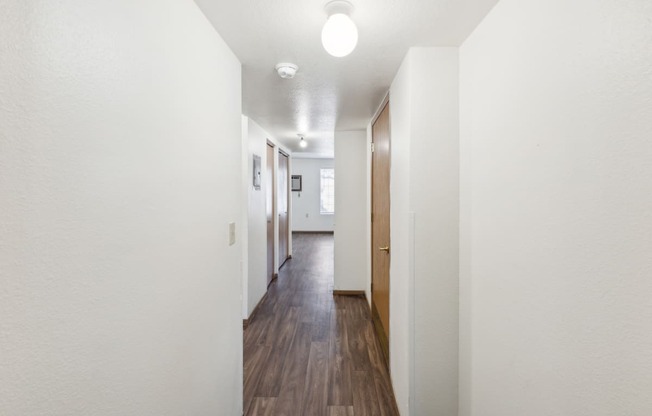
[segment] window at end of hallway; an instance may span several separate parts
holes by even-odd
[[[334,169],[330,168],[321,168],[320,171],[320,214],[334,214]]]

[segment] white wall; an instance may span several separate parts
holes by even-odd
[[[366,247],[365,253],[366,263],[366,267],[365,294],[371,311],[372,303],[371,289],[372,275],[372,263],[371,258],[372,240],[371,235],[372,225],[371,221],[372,207],[372,159],[373,155],[371,147],[373,139],[371,121],[366,130],[366,200],[366,225],[367,229],[365,245]],[[385,99],[377,111],[378,114],[382,109],[383,105],[386,101]],[[388,99],[389,91],[386,97]]]
[[[410,257],[410,210],[409,203],[410,159],[411,93],[412,89],[411,76],[411,61],[408,53],[391,85],[390,94],[390,138],[391,142],[390,193],[390,325],[389,331],[390,369],[397,404],[402,415],[409,415],[409,392],[413,383],[410,366],[410,347],[411,319],[409,305],[413,300],[408,297],[412,278],[409,261]]]
[[[646,0],[616,1],[502,0],[461,48],[462,182],[461,285],[463,296],[461,414],[482,416],[551,415],[599,416],[614,415],[642,416],[652,414],[652,193],[652,3]]]
[[[413,239],[414,243],[413,260],[414,283],[413,287],[414,327],[413,343],[414,361],[414,415],[457,415],[458,404],[459,292],[459,67],[458,48],[416,48],[411,50],[413,84],[410,161],[410,206],[414,216]]]
[[[330,232],[334,231],[337,210],[335,215],[330,214],[324,215],[320,213],[320,168],[334,168],[334,159],[300,158],[295,154],[293,158],[291,170],[291,175],[302,175],[302,192],[291,192],[292,196],[292,209],[293,213],[292,222],[292,227],[293,231],[323,231]],[[338,185],[338,178],[342,177],[335,171],[336,190]]]
[[[370,232],[367,222],[367,135],[365,130],[357,131],[336,131],[334,139],[335,163],[335,172],[342,180],[336,181],[335,194],[335,210],[337,217],[334,239],[334,290],[364,291],[367,287],[368,263],[365,254],[367,250],[367,236]]]
[[[247,214],[248,218],[248,273],[244,284],[246,292],[244,296],[245,302],[243,318],[248,318],[267,290],[267,233],[266,208],[267,182],[265,178],[267,174],[267,159],[266,154],[268,141],[275,145],[275,165],[273,169],[277,169],[278,159],[278,149],[282,150],[289,154],[286,148],[280,145],[277,140],[260,127],[255,121],[243,115],[243,122],[246,126],[243,130],[243,139],[247,147],[247,153],[246,158],[247,162],[245,186],[248,196],[247,202],[248,206]],[[261,188],[257,191],[253,186],[253,154],[261,156],[261,167],[262,175]],[[278,273],[278,224],[275,224],[275,258],[274,270]]]
[[[246,127],[246,135],[242,135],[247,147],[247,163],[245,187],[247,191],[248,241],[247,266],[247,276],[245,280],[246,294],[243,294],[244,300],[244,310],[243,319],[247,319],[267,289],[267,237],[266,214],[266,202],[267,182],[265,178],[267,170],[266,145],[266,139],[267,135],[257,124],[247,117],[243,115],[243,123]],[[261,157],[261,171],[262,175],[260,189],[255,189],[253,185],[253,154]]]
[[[228,222],[241,220],[240,63],[191,0],[29,2],[5,0],[0,18],[0,189],[2,212],[0,219],[0,369],[0,415],[119,415],[242,414],[242,328],[239,304],[241,243],[228,246]]]
[[[249,127],[249,117],[241,115],[241,142],[242,170],[241,177],[242,181],[241,188],[242,205],[243,209],[241,213],[242,217],[241,236],[241,251],[242,255],[241,264],[241,307],[243,320],[247,318],[250,314],[249,307],[249,281],[251,274],[250,269],[254,275],[261,273],[256,270],[257,265],[263,260],[258,259],[261,255],[258,241],[260,240],[255,230],[259,229],[260,225],[250,228],[250,223],[255,224],[257,218],[250,219],[251,206],[250,205],[250,195],[253,191],[253,167],[252,152],[250,152]],[[253,255],[250,257],[250,249]],[[255,246],[250,248],[251,243]],[[266,254],[263,250],[262,255]]]
[[[267,182],[265,178],[267,173],[266,140],[268,136],[257,124],[247,117],[243,115],[243,123],[246,127],[246,134],[242,136],[247,148],[247,163],[245,188],[247,192],[248,240],[247,277],[245,281],[246,292],[243,296],[245,300],[243,318],[247,319],[267,289],[267,235],[266,212],[266,202]],[[253,185],[253,154],[261,157],[261,171],[262,175],[260,189],[255,189]]]
[[[458,265],[459,179],[458,48],[411,48],[390,88],[391,162],[391,206],[390,327],[390,363],[396,398],[402,414],[451,416],[457,414],[458,350]]]

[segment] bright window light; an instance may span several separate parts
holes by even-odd
[[[320,214],[334,214],[334,204],[335,200],[334,189],[335,186],[334,169],[330,168],[324,168],[320,170]]]

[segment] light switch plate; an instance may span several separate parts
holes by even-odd
[[[236,224],[235,222],[231,222],[230,224],[229,222],[229,245],[234,245],[236,242]]]

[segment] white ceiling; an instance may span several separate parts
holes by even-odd
[[[327,18],[323,8],[328,0],[194,0],[243,64],[243,112],[294,152],[305,152],[325,155],[333,153],[333,135],[335,130],[364,129],[385,95],[408,48],[412,46],[459,46],[472,31],[498,0],[351,0],[355,9],[351,16],[359,30],[359,42],[352,54],[343,58],[336,58],[327,54],[321,45],[321,29]],[[299,69],[294,79],[280,79],[273,68],[279,62],[290,62],[298,65]],[[303,133],[310,146],[304,149],[298,147],[298,133]]]

